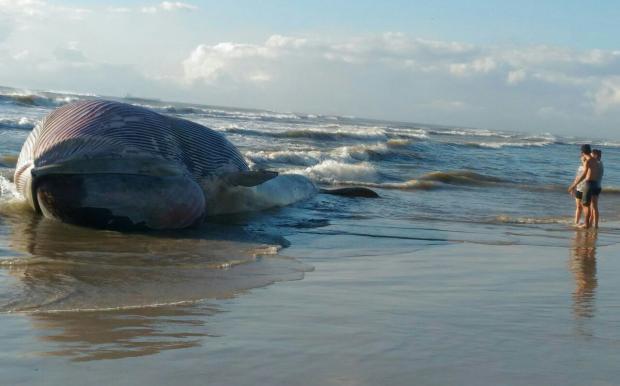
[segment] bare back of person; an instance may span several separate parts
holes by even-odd
[[[585,181],[600,181],[602,176],[602,171],[601,164],[594,158],[589,158],[586,162],[586,172]]]

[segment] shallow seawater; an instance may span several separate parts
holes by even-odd
[[[616,209],[620,203],[620,144],[609,140],[595,140],[603,150],[606,171],[601,206],[604,220],[599,231],[574,230],[571,225],[574,201],[564,190],[574,176],[581,139],[462,128],[374,121],[352,118],[235,109],[131,99],[127,101],[200,122],[223,133],[240,148],[252,166],[305,176],[321,187],[366,186],[378,191],[379,199],[349,198],[317,194],[280,208],[277,203],[291,201],[279,185],[271,187],[267,194],[275,206],[267,210],[216,215],[200,228],[171,232],[120,233],[65,225],[35,216],[15,193],[10,177],[21,144],[37,121],[57,106],[86,96],[1,89],[0,96],[0,290],[0,374],[5,384],[92,384],[285,385],[550,385],[617,385],[620,337],[619,284],[620,218]]]

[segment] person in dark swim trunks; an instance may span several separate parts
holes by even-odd
[[[592,180],[585,181],[584,189],[582,195],[582,205],[586,207],[590,205],[594,198],[598,196],[601,192],[601,188],[598,181]]]
[[[600,168],[600,175],[598,181],[597,180],[598,185],[592,189],[591,207],[590,222],[595,228],[598,228],[599,219],[600,215],[598,203],[599,201],[599,196],[602,190],[602,180],[604,173],[604,167],[602,161],[602,151],[599,149],[593,149],[592,152],[593,158],[597,161]]]
[[[592,214],[591,202],[594,194],[600,186],[600,183],[602,168],[598,161],[592,156],[591,146],[586,144],[581,146],[581,153],[586,159],[584,166],[584,170],[581,175],[576,177],[573,183],[568,189],[569,193],[574,193],[577,185],[582,181],[585,181],[582,199],[582,204],[584,208],[585,222],[583,226],[585,228],[590,228],[592,224],[591,220],[593,219]]]

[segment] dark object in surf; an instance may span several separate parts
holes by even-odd
[[[370,189],[363,187],[345,187],[347,188],[329,189],[320,189],[320,193],[335,195],[349,197],[358,197],[373,198],[377,198],[380,196],[376,192]]]
[[[55,110],[33,129],[22,148],[15,171],[14,179],[18,190],[28,201],[31,207],[46,217],[81,225],[109,228],[136,228],[165,229],[184,228],[201,221],[206,215],[207,187],[216,184],[231,186],[254,186],[278,176],[275,172],[251,171],[236,147],[221,134],[201,125],[182,119],[162,115],[145,108],[117,102],[98,100],[87,100],[66,105]]]

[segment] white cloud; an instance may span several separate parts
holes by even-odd
[[[74,7],[69,7],[52,4],[42,0],[0,0],[0,11],[14,20],[21,27],[30,20],[42,20],[50,18],[55,18],[75,20],[83,20],[86,16],[92,12],[90,9]]]
[[[599,88],[594,94],[593,99],[595,111],[600,114],[607,112],[608,110],[620,108],[620,76],[615,76],[610,78],[603,80]]]
[[[507,79],[507,83],[511,85],[515,85],[522,82],[526,79],[527,75],[526,71],[522,69],[516,69],[518,70],[513,70],[508,72]]]
[[[514,85],[528,78],[541,82],[559,85],[582,86],[592,85],[602,78],[602,74],[620,72],[620,52],[598,50],[580,51],[544,46],[538,46],[517,48],[481,47],[453,42],[447,42],[413,39],[398,33],[388,33],[381,35],[336,42],[326,39],[313,39],[275,35],[268,38],[264,44],[250,44],[227,42],[211,45],[199,45],[183,63],[187,80],[205,79],[211,81],[226,71],[233,71],[239,60],[256,59],[256,66],[265,66],[262,62],[276,59],[293,62],[292,58],[303,58],[360,65],[380,64],[386,67],[406,69],[416,72],[437,72],[459,77],[475,75],[487,75],[499,72],[503,73],[508,84]]]
[[[262,72],[257,72],[255,73],[250,75],[248,78],[250,81],[258,83],[268,82],[272,80],[272,76],[266,73]]]
[[[57,47],[53,53],[56,60],[68,63],[85,63],[89,62],[85,55],[78,47],[78,42],[72,41],[67,43],[67,45],[63,47]]]
[[[44,15],[48,7],[47,3],[45,1],[35,0],[0,0],[0,9],[4,13],[15,15],[19,15],[23,16],[32,17],[40,16]]]
[[[30,54],[29,50],[22,50],[18,52],[11,55],[14,60],[18,61],[22,60],[26,60],[29,56]]]
[[[131,8],[123,7],[110,7],[107,9],[109,12],[116,13],[129,13],[133,10]]]
[[[260,85],[261,89],[279,97],[288,108],[304,109],[286,104],[291,99],[312,100],[323,106],[330,99],[335,104],[361,106],[370,114],[374,113],[370,106],[376,105],[380,115],[381,106],[389,105],[396,111],[397,104],[402,114],[416,114],[420,120],[441,121],[454,114],[469,118],[472,126],[482,121],[479,111],[499,111],[508,116],[512,110],[514,119],[522,123],[524,114],[547,124],[556,118],[564,124],[577,123],[579,119],[568,119],[566,114],[577,117],[601,116],[611,110],[620,111],[620,51],[606,50],[576,50],[559,47],[541,46],[510,47],[485,46],[411,38],[399,32],[338,40],[326,38],[273,35],[261,43],[226,42],[198,45],[182,63],[184,85],[198,89],[207,83],[209,91],[220,90],[228,97],[238,90],[253,90]],[[506,85],[513,86],[526,81],[527,87],[507,89]],[[348,111],[353,114],[364,115],[358,111]]]
[[[152,14],[157,12],[159,8],[152,6],[148,7],[142,7],[141,10],[142,13],[150,13]]]
[[[162,91],[161,98],[192,100],[251,107],[402,119],[425,122],[452,123],[473,126],[494,126],[520,130],[519,124],[531,121],[550,126],[556,117],[564,125],[577,124],[580,116],[611,123],[613,117],[620,116],[620,50],[581,50],[547,46],[493,46],[415,38],[399,32],[341,38],[330,36],[291,36],[275,34],[260,41],[219,41],[187,47],[183,45],[192,39],[173,39],[180,35],[169,34],[170,39],[153,39],[151,33],[157,28],[152,17],[115,17],[110,13],[147,12],[163,15],[171,12],[195,9],[193,5],[177,2],[144,2],[144,9],[134,5],[107,8],[103,4],[99,9],[108,14],[101,18],[75,8],[72,16],[54,3],[34,0],[0,0],[0,7],[8,6],[5,17],[13,28],[0,31],[0,77],[7,83],[20,83],[35,87],[75,88],[79,81],[83,91],[99,93],[116,91],[142,94],[141,89]],[[76,28],[80,16],[91,23],[88,30]],[[153,47],[169,49],[164,61]],[[150,47],[140,52],[140,58],[132,54],[135,46]],[[31,28],[28,32],[18,29],[20,23]],[[123,37],[127,30],[127,40],[118,45],[119,36]],[[126,26],[135,24],[137,33],[128,30]],[[112,34],[104,34],[112,24],[115,28]],[[74,43],[57,44],[80,39],[80,44]],[[560,120],[561,113],[571,117]]]
[[[186,3],[175,1],[176,2],[164,1],[156,6],[149,6],[141,8],[141,12],[146,13],[152,13],[150,14],[156,13],[160,11],[165,11],[169,12],[174,11],[186,11],[199,9],[196,6]]]
[[[277,59],[293,61],[297,58],[305,58],[320,61],[346,63],[353,65],[377,63],[398,68],[408,68],[426,71],[434,71],[447,68],[454,73],[476,72],[487,73],[497,68],[493,57],[472,58],[473,46],[450,42],[442,42],[418,39],[411,39],[402,34],[394,33],[387,33],[382,35],[341,42],[334,42],[322,39],[313,39],[275,35],[268,38],[264,44],[250,44],[227,42],[210,45],[198,45],[183,63],[186,79],[190,81],[201,80],[212,82],[225,73],[231,74],[234,68],[239,68],[240,61],[253,59],[257,66],[263,66],[267,62]],[[461,64],[452,62],[471,59],[471,63],[462,63],[462,70],[458,68]],[[248,77],[231,76],[238,79]]]
[[[160,4],[160,7],[164,10],[170,11],[177,10],[194,10],[198,8],[196,6],[181,2],[173,2],[165,1]]]

